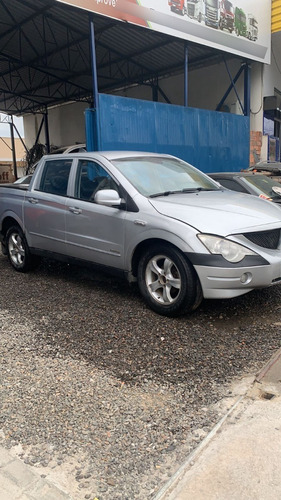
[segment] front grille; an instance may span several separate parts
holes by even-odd
[[[211,21],[217,21],[217,12],[207,8],[206,10],[206,14],[207,18]]]
[[[274,230],[256,232],[244,233],[244,236],[253,243],[264,248],[273,249],[277,249],[279,245],[280,237],[280,229],[276,229]]]

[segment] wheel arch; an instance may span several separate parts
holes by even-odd
[[[5,236],[9,228],[15,225],[19,226],[22,230],[23,232],[23,229],[22,224],[20,220],[17,216],[13,214],[13,215],[8,214],[2,219],[1,226],[1,234],[5,239]]]
[[[164,245],[181,252],[185,259],[191,264],[191,262],[189,261],[184,253],[180,247],[176,245],[171,242],[161,238],[149,238],[139,243],[134,250],[132,257],[131,264],[132,262],[131,270],[132,268],[132,275],[136,278],[137,276],[139,260],[140,260],[141,256],[146,249],[154,245]],[[197,274],[193,266],[192,266],[196,275],[198,275]]]

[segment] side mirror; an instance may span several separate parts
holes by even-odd
[[[119,206],[123,204],[124,200],[120,198],[118,192],[112,189],[106,189],[102,190],[98,190],[94,197],[94,202],[101,205],[113,207],[111,206]]]

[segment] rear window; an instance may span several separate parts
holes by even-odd
[[[235,180],[231,179],[222,178],[216,178],[215,180],[221,184],[222,186],[226,188],[234,191],[239,192],[247,193],[248,191]]]

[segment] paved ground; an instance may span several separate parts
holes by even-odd
[[[281,498],[281,485],[280,480],[281,460],[281,351],[280,349],[250,387],[247,392],[234,407],[193,453],[177,473],[157,496],[154,500],[224,500],[228,499],[237,500],[275,500]]]
[[[51,482],[45,479],[44,475],[40,475],[35,469],[23,463],[20,459],[16,458],[7,450],[0,448],[0,496],[1,500],[71,500],[71,496],[59,488]]]

